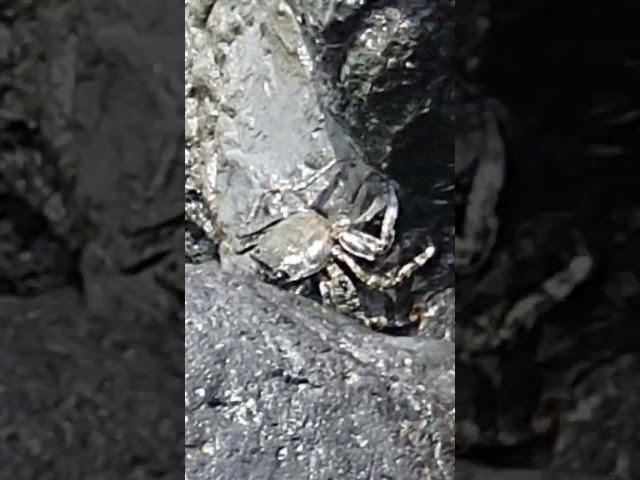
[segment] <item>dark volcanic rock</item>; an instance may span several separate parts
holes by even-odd
[[[379,166],[390,159],[389,155],[415,138],[415,131],[427,123],[432,127],[449,122],[454,91],[452,79],[454,40],[454,2],[450,0],[386,1],[382,2],[367,0],[356,2],[346,0],[310,2],[302,0],[287,0],[298,15],[317,70],[316,76],[325,106],[350,132],[365,151],[370,162]]]
[[[306,299],[251,280],[236,280],[220,272],[216,262],[186,268],[186,393],[186,477],[190,479],[313,479],[453,479],[454,392],[453,345],[446,341],[391,337],[372,333],[353,320],[333,314]]]

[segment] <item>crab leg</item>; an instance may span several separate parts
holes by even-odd
[[[338,240],[343,249],[355,256],[371,261],[388,251],[395,238],[395,224],[398,214],[398,200],[394,191],[389,196],[381,227],[380,238],[374,236],[360,231],[346,231],[339,233]],[[353,223],[357,223],[369,217],[369,211],[374,212],[374,207],[379,210],[375,203],[358,219]]]
[[[263,206],[268,197],[273,196],[280,195],[285,191],[298,192],[302,191],[315,182],[338,163],[338,160],[332,160],[324,166],[305,179],[300,180],[297,184],[291,185],[285,185],[272,187],[262,192],[252,207],[248,217],[250,221],[257,217],[260,207]],[[301,201],[301,209],[305,208],[305,205]]]
[[[323,175],[336,165],[339,161],[334,159],[311,175],[305,179],[303,179],[289,189],[295,192],[303,190],[315,182]]]
[[[369,327],[376,328],[383,328],[388,322],[384,316],[367,316],[363,309],[355,286],[351,280],[338,265],[333,263],[327,266],[326,271],[328,279],[320,282],[319,287],[322,298],[323,304],[335,308],[339,313],[356,318]]]
[[[389,199],[389,202],[384,196],[376,196],[369,205],[369,206],[357,219],[353,220],[352,224],[363,224],[372,220],[377,214],[385,209],[387,205],[394,200]],[[353,203],[357,206],[362,205],[365,200],[367,191],[362,187],[359,191],[357,196]],[[390,195],[395,195],[392,191]]]
[[[426,264],[435,255],[435,247],[430,241],[425,250],[401,267],[394,268],[382,275],[368,272],[363,269],[348,255],[338,246],[332,247],[332,253],[335,258],[346,265],[352,271],[354,275],[368,287],[382,290],[396,286],[408,278],[419,268]]]

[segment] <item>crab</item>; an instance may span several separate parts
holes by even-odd
[[[340,213],[331,218],[316,208],[306,206],[266,225],[239,235],[243,245],[237,253],[246,253],[261,266],[268,280],[284,286],[296,284],[316,274],[320,274],[319,290],[323,305],[332,307],[340,313],[356,318],[372,329],[382,329],[389,323],[383,315],[370,316],[365,313],[355,284],[345,269],[366,287],[378,290],[386,290],[397,286],[409,278],[435,255],[435,246],[427,237],[427,246],[417,255],[403,265],[394,267],[383,273],[373,273],[359,265],[358,259],[373,263],[389,251],[395,240],[395,224],[398,214],[398,200],[394,184],[389,181],[384,183],[385,194],[376,196],[357,218],[351,219],[348,214]],[[379,236],[375,236],[356,227],[367,224],[381,214],[382,218]],[[309,185],[308,178],[300,184]],[[289,187],[294,191],[298,187]]]

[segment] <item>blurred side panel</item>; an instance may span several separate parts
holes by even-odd
[[[635,412],[640,404],[640,331],[636,323],[640,300],[640,263],[639,259],[640,171],[639,163],[640,101],[636,91],[640,75],[640,36],[633,20],[640,11],[634,4],[591,2],[514,2],[465,0],[457,3],[457,68],[459,73],[456,150],[456,458],[464,462],[464,478],[519,478],[530,474],[550,478],[574,476],[589,478],[639,478],[640,463],[634,453],[640,444]]]
[[[0,13],[0,427],[0,477],[21,479],[34,478],[183,478],[184,295],[184,186],[183,26],[180,3],[165,1],[123,2],[18,0],[2,2]]]

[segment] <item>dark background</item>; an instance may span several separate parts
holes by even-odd
[[[515,231],[542,215],[563,215],[566,219],[556,227],[560,233],[576,228],[585,239],[596,265],[594,275],[568,301],[543,317],[542,322],[554,328],[539,326],[519,339],[513,348],[496,352],[497,370],[504,380],[495,390],[475,374],[477,408],[484,413],[488,428],[498,428],[496,416],[532,416],[541,398],[553,398],[552,387],[559,377],[571,400],[547,406],[550,420],[557,423],[549,435],[507,447],[499,442],[461,453],[460,457],[502,468],[543,468],[553,465],[571,472],[611,475],[615,469],[615,455],[611,449],[637,448],[637,437],[624,435],[626,418],[624,412],[638,401],[632,393],[640,387],[637,375],[616,366],[623,359],[635,365],[640,338],[637,325],[640,297],[636,284],[640,269],[640,241],[638,217],[640,211],[639,110],[640,43],[634,23],[640,10],[630,2],[493,2],[459,2],[460,12],[468,14],[457,22],[459,50],[474,39],[465,33],[463,22],[473,22],[475,7],[489,17],[491,26],[486,37],[474,48],[480,59],[479,67],[465,78],[485,96],[495,97],[505,104],[510,114],[504,130],[508,153],[506,181],[497,211],[501,222],[498,244],[508,245]],[[624,386],[611,396],[606,411],[597,409],[580,427],[564,422],[566,413],[580,401],[586,384],[593,390],[609,388],[589,379],[605,365]],[[553,252],[558,246],[553,237],[541,237],[538,248]],[[639,466],[632,461],[620,478],[638,478]],[[470,380],[457,368],[457,397]],[[559,437],[577,440],[568,446],[569,453],[556,451]],[[539,361],[536,354],[552,345],[556,352]],[[536,232],[548,228],[544,221],[532,227]],[[566,437],[565,427],[577,430]],[[583,373],[572,377],[568,372],[578,370]]]

